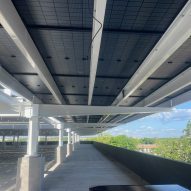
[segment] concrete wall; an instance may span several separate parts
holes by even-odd
[[[104,154],[109,157],[113,158],[133,171],[151,184],[178,184],[190,189],[191,187],[191,165],[186,163],[166,159],[152,155],[146,154],[140,152],[132,151],[122,148],[112,146],[100,143],[94,142],[94,146]]]

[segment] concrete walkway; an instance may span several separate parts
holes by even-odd
[[[83,144],[79,145],[69,158],[53,172],[50,173],[45,179],[45,186],[44,190],[49,191],[88,191],[90,187],[98,185],[105,185],[134,184],[139,185],[147,183],[131,171],[125,167],[120,165],[114,161],[110,160],[104,156],[92,145]]]

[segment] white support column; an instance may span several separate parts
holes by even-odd
[[[59,146],[62,147],[63,145],[63,124],[58,124],[57,127],[59,130]]]
[[[2,139],[3,147],[5,144],[5,135],[3,135]]]
[[[27,151],[27,156],[36,156],[38,155],[37,151],[38,147],[38,143],[39,129],[39,117],[37,116],[32,116],[29,120],[28,138]]]
[[[19,144],[19,135],[17,135],[17,144]]]
[[[48,136],[46,134],[45,137],[45,144],[47,145]]]
[[[44,157],[42,157],[38,156],[38,146],[39,126],[39,115],[38,111],[39,107],[38,105],[33,105],[31,115],[29,122],[28,136],[27,153],[26,155],[18,160],[17,174],[16,181],[16,186],[15,190],[18,191],[41,191],[42,189],[44,170]]]
[[[71,131],[72,130],[68,129],[68,144],[71,144]]]
[[[74,152],[75,148],[75,132],[72,132],[72,149]]]
[[[76,143],[75,142],[75,134],[76,133],[72,132],[72,144]]]
[[[80,135],[78,135],[78,141],[80,144]]]
[[[68,138],[67,149],[67,157],[71,155],[72,151],[72,147],[71,138],[71,129],[67,129],[68,134]]]
[[[15,135],[13,135],[13,144],[15,141]]]
[[[78,136],[76,132],[75,135],[75,143],[77,143],[78,142],[77,137]]]
[[[59,131],[59,141],[57,149],[57,154],[56,158],[57,164],[60,164],[58,165],[62,164],[66,156],[65,150],[63,144],[63,137],[64,125],[60,123],[61,124],[57,124],[57,127]]]
[[[15,145],[15,135],[13,135],[13,145]]]

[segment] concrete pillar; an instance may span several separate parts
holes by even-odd
[[[37,156],[38,154],[37,155],[38,144],[39,128],[39,117],[37,116],[32,116],[29,121],[28,137],[27,151],[27,155],[30,156]]]
[[[13,144],[15,144],[15,135],[13,135]]]
[[[63,125],[61,124],[57,124],[57,128],[59,129],[59,146],[62,147],[63,145]]]
[[[80,135],[78,135],[78,142],[80,142]]]
[[[75,132],[72,132],[72,149],[74,152],[75,148]]]
[[[27,154],[23,157],[18,160],[17,172],[16,183],[16,191],[41,191],[43,188],[44,162],[44,158],[39,156],[38,153],[38,146],[39,126],[39,122],[38,109],[39,105],[33,105],[32,110],[32,115],[29,121],[28,137],[27,150]]]
[[[79,142],[78,138],[78,134],[76,134],[76,142],[78,143]]]
[[[25,157],[19,158],[17,168],[16,186],[15,191],[42,191],[43,189],[44,168],[44,159],[43,157],[35,156],[28,156],[26,155]]]
[[[5,135],[3,135],[2,140],[3,147],[6,145],[5,140]]]
[[[19,145],[19,135],[17,135],[17,145]]]
[[[77,133],[76,138],[76,142],[78,142],[79,144],[80,140],[80,137]]]
[[[47,146],[47,135],[45,135],[45,143]]]
[[[57,153],[56,158],[57,164],[62,164],[66,156],[65,150],[63,144],[63,128],[64,128],[63,124],[58,124],[57,127],[59,130],[59,141],[57,149]]]
[[[68,138],[67,149],[67,157],[71,155],[72,151],[72,147],[71,138],[71,130],[69,129],[67,130],[68,134]]]

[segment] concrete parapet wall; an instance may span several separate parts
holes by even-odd
[[[133,151],[126,149],[113,146],[100,143],[94,142],[94,146],[100,151],[108,157],[112,158],[119,162],[133,171],[140,176],[145,180],[152,184],[178,184],[190,189],[191,187],[191,165],[186,163],[181,162],[167,159],[160,157],[152,155],[139,152]]]

